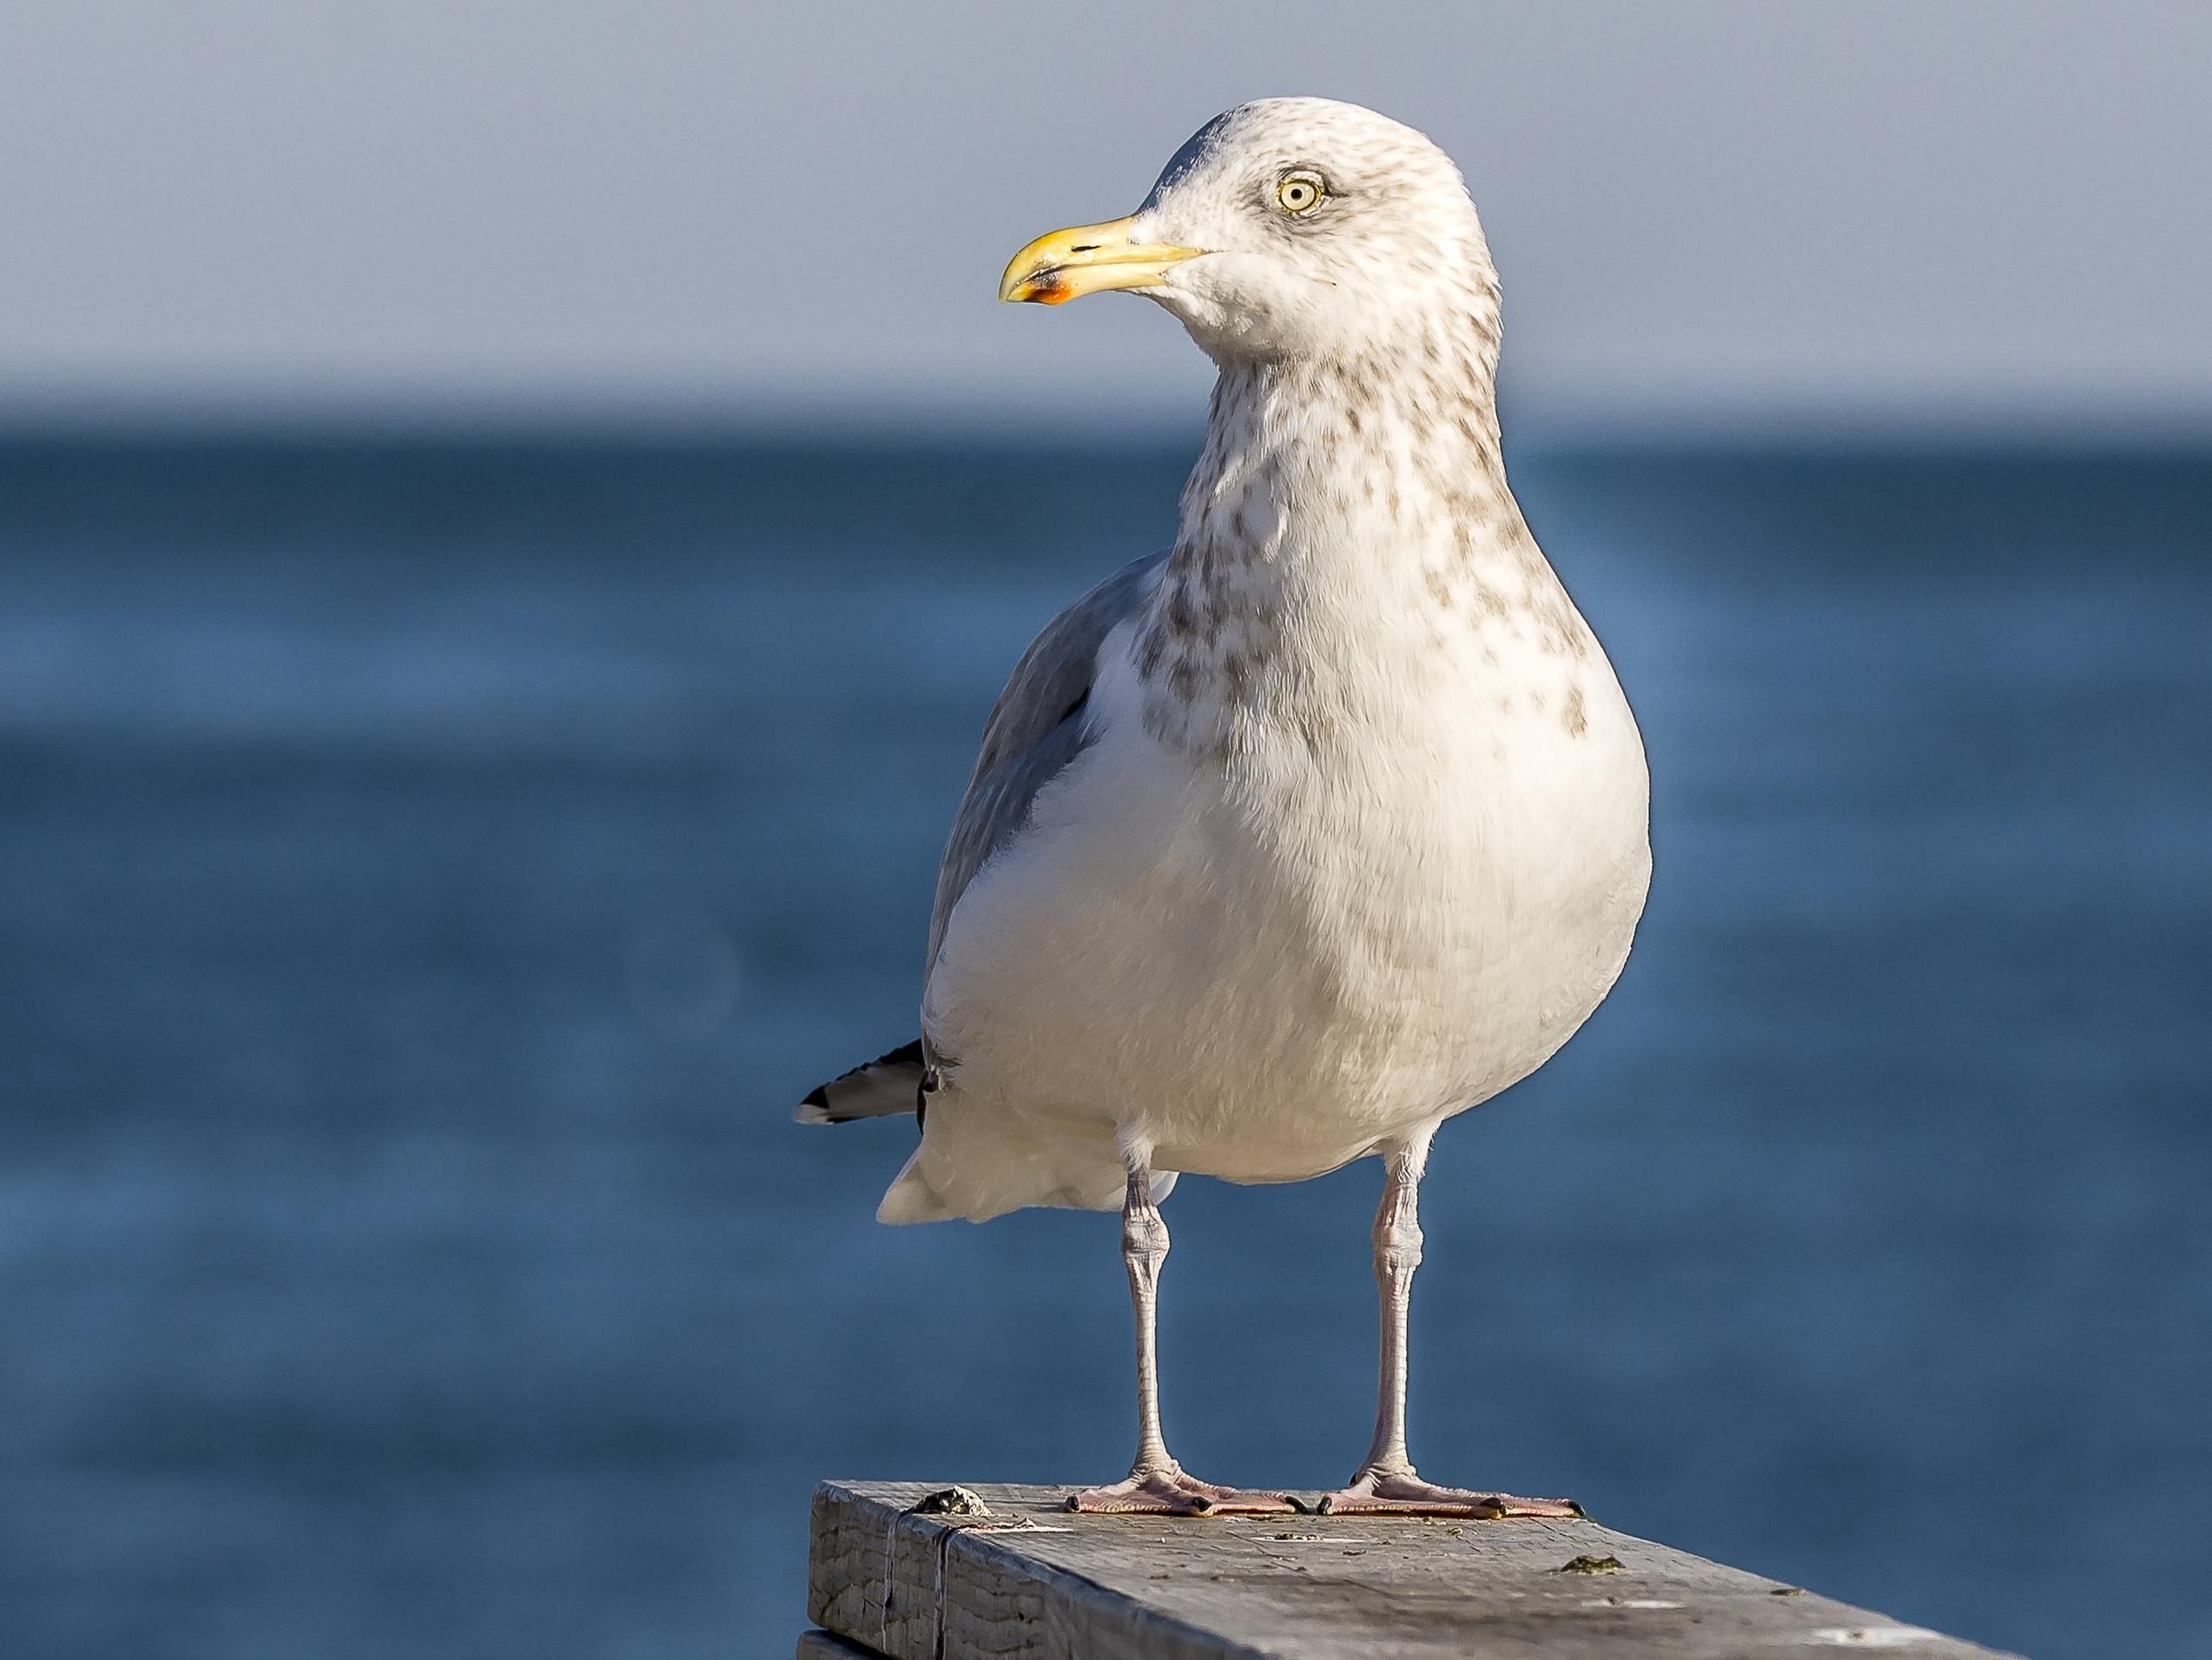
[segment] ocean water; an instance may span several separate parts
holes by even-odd
[[[10,1657],[727,1657],[785,1653],[802,1623],[806,1493],[824,1475],[1088,1482],[1119,1473],[1132,1439],[1126,1306],[1112,1218],[1031,1212],[981,1228],[879,1229],[871,1207],[912,1141],[907,1121],[804,1131],[787,1112],[815,1081],[909,1036],[932,869],[982,717],[1013,656],[1061,600],[1169,532],[1182,446],[1081,453],[913,447],[96,445],[21,441],[0,449],[0,1649]],[[1523,502],[1636,701],[1655,773],[1656,885],[1637,951],[1614,996],[1554,1064],[1439,1139],[1414,1315],[1414,1451],[1434,1477],[1575,1494],[1608,1522],[1918,1621],[2047,1657],[2212,1654],[2212,457],[1674,453],[1520,455]],[[1298,1187],[1181,1187],[1163,1297],[1167,1426],[1184,1462],[1215,1479],[1323,1487],[1364,1449],[1372,1392],[1371,1162]]]

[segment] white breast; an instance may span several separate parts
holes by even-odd
[[[1065,1183],[1070,1159],[1118,1190],[1117,1134],[1152,1144],[1157,1166],[1250,1181],[1301,1180],[1362,1154],[1380,1140],[1476,1104],[1541,1065],[1595,1009],[1623,965],[1648,881],[1647,788],[1640,737],[1611,670],[1592,644],[1579,659],[1541,641],[1533,618],[1502,618],[1440,641],[1429,621],[1390,622],[1377,611],[1377,634],[1348,656],[1365,682],[1316,709],[1289,695],[1240,710],[1219,743],[1189,748],[1147,731],[1126,629],[1108,643],[1093,700],[1101,738],[1038,799],[1033,826],[982,872],[958,906],[928,987],[925,1016],[934,1044],[952,1060],[945,1131],[976,1146],[995,1125],[1007,1145],[1053,1149],[1051,1180]]]

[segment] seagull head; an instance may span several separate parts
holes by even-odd
[[[1485,360],[1496,351],[1497,282],[1475,208],[1452,160],[1421,133],[1360,105],[1304,97],[1253,101],[1214,117],[1177,151],[1138,210],[1119,220],[1055,231],[1022,248],[1005,270],[1001,300],[1053,304],[1104,290],[1126,290],[1152,300],[1176,315],[1202,349],[1223,365],[1297,359],[1351,362],[1380,353],[1467,351]]]

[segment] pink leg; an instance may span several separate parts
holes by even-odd
[[[1425,1135],[1388,1154],[1385,1187],[1374,1227],[1375,1257],[1382,1317],[1377,1418],[1372,1445],[1363,1465],[1346,1487],[1322,1497],[1317,1508],[1329,1514],[1399,1514],[1489,1519],[1508,1517],[1579,1518],[1585,1512],[1571,1500],[1528,1498],[1436,1485],[1416,1476],[1406,1444],[1407,1340],[1410,1283],[1422,1257],[1423,1234],[1417,1220],[1417,1192],[1429,1145]]]
[[[1130,1476],[1119,1483],[1073,1493],[1066,1503],[1072,1511],[1188,1515],[1253,1514],[1292,1511],[1297,1508],[1284,1494],[1243,1491],[1198,1481],[1185,1473],[1165,1448],[1160,1424],[1156,1346],[1156,1307],[1159,1270],[1169,1250],[1169,1231],[1152,1197],[1146,1159],[1132,1153],[1123,1217],[1123,1247],[1135,1316],[1139,1443]]]

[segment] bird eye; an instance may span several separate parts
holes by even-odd
[[[1278,183],[1277,194],[1278,203],[1284,211],[1293,215],[1302,215],[1312,212],[1327,197],[1324,182],[1318,175],[1309,172],[1295,172],[1284,175]]]

